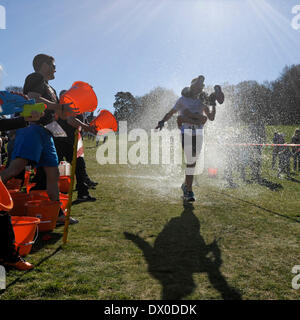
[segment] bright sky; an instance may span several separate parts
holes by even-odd
[[[295,15],[291,12],[294,6],[300,4],[300,0],[84,0],[0,0],[0,5],[6,9],[6,30],[0,29],[0,90],[9,85],[23,86],[25,77],[32,72],[32,58],[39,53],[46,53],[55,56],[57,68],[56,77],[51,83],[57,91],[70,88],[74,81],[84,81],[90,83],[94,88],[99,100],[99,107],[113,110],[114,96],[118,91],[129,91],[135,96],[144,95],[157,86],[173,89],[179,96],[182,87],[189,85],[191,79],[200,74],[205,75],[207,85],[227,82],[234,84],[244,80],[256,80],[260,82],[276,79],[285,65],[300,64],[300,29],[296,30],[290,25]]]

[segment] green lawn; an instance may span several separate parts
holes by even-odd
[[[184,176],[177,169],[164,166],[99,165],[95,157],[96,151],[95,142],[85,140],[85,155],[89,175],[100,184],[90,193],[98,199],[95,203],[83,203],[72,207],[72,215],[79,220],[79,224],[70,226],[68,243],[62,247],[63,227],[56,228],[50,241],[39,239],[26,259],[36,265],[35,269],[26,273],[10,270],[7,277],[7,290],[0,295],[1,299],[194,299],[300,299],[300,290],[293,290],[291,282],[294,276],[291,271],[294,265],[300,265],[299,247],[300,213],[300,174],[293,175],[293,180],[277,179],[275,171],[270,170],[270,148],[264,151],[263,183],[245,184],[238,180],[239,187],[234,189],[225,188],[221,175],[214,179],[204,174],[197,179],[198,183],[194,190],[197,200],[193,205],[182,205],[180,186]],[[268,128],[268,135],[272,134],[274,128]]]

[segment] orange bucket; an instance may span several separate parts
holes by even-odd
[[[12,179],[8,180],[5,184],[8,190],[9,189],[16,189],[20,190],[20,189],[22,185],[22,180],[20,179],[10,178]]]
[[[0,178],[0,211],[8,211],[12,209],[13,207],[13,201],[11,196],[9,192],[3,183],[1,177]]]
[[[40,222],[40,219],[31,217],[25,217],[21,216],[23,217],[11,217],[12,224],[15,236],[15,243],[16,249],[19,253],[21,256],[25,256],[30,253],[32,246],[33,245],[35,241],[34,236],[36,234],[36,238],[38,233],[36,233],[37,230],[37,226]]]
[[[69,192],[69,188],[71,183],[71,179],[70,176],[60,176],[58,183],[60,192],[64,193],[68,193]]]
[[[116,119],[113,115],[112,113],[107,110],[101,110],[100,114],[90,123],[90,126],[95,126],[97,131],[102,131],[97,134],[104,134],[111,131],[117,131],[118,127],[118,124]]]
[[[208,168],[208,176],[211,177],[216,177],[217,175],[218,169],[216,168]]]
[[[44,190],[31,190],[29,194],[29,201],[39,200],[43,200],[50,201],[49,197],[46,191]],[[65,209],[67,208],[68,199],[69,199],[68,195],[61,193],[59,193],[59,199],[61,203],[61,208],[65,213]]]
[[[93,112],[96,108],[98,104],[97,97],[94,91],[92,86],[91,86],[87,83],[79,81],[75,82],[74,82],[72,86],[66,93],[61,96],[60,101],[61,104],[72,103],[74,108],[80,109],[76,112],[80,113],[89,112]]]
[[[39,231],[42,232],[48,231],[52,231],[55,227],[59,212],[60,204],[58,201],[42,200],[32,200],[34,201],[29,201],[25,204],[27,215],[27,216],[31,217],[35,217],[40,219]]]
[[[14,204],[12,210],[10,211],[10,215],[15,216],[26,216],[25,203],[30,199],[27,193],[13,191],[13,192],[10,193]]]

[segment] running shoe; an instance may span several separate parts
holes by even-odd
[[[98,182],[95,182],[91,180],[86,180],[85,183],[86,183],[88,187],[96,187],[98,184]]]
[[[97,200],[95,197],[91,197],[90,195],[85,195],[83,196],[78,196],[76,201],[81,202],[93,202]]]
[[[65,224],[65,216],[61,216],[63,217],[58,217],[56,224],[57,228],[59,226],[61,226]],[[79,221],[77,219],[70,217],[69,218],[69,223],[70,225],[77,224]]]
[[[184,200],[190,202],[194,202],[195,200],[194,193],[191,191],[187,191],[186,195],[184,196]]]

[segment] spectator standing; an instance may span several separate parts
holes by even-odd
[[[282,174],[286,174],[287,177],[290,178],[290,160],[293,154],[292,153],[289,147],[285,146],[283,146],[281,150],[280,150],[278,154],[279,158],[278,177],[278,178],[282,178]]]
[[[66,120],[62,119],[58,119],[58,123],[61,127],[66,133],[66,137],[55,137],[54,140],[60,162],[65,157],[68,162],[72,163],[73,154],[74,136],[76,128],[80,128],[84,130],[95,135],[97,134],[96,129],[83,122],[84,121],[83,117],[80,115],[76,117],[68,117]],[[96,198],[90,196],[88,189],[91,187],[95,187],[98,183],[91,180],[88,176],[85,163],[84,156],[77,157],[76,172],[75,171],[77,184],[76,189],[78,192],[77,202],[81,202],[92,201],[96,201]],[[60,96],[66,92],[65,90],[60,92]]]
[[[275,169],[277,157],[278,157],[279,148],[278,146],[274,146],[273,148],[272,155],[272,169]],[[272,143],[275,144],[280,144],[280,136],[278,132],[275,132],[273,138]]]
[[[293,159],[293,167],[294,171],[297,171],[297,167],[299,172],[300,170],[300,148],[299,146],[297,147],[292,147]],[[291,140],[291,144],[300,144],[300,130],[298,127],[295,131],[293,136]]]
[[[261,178],[262,155],[262,144],[265,143],[266,135],[265,130],[265,126],[264,122],[259,119],[258,116],[253,113],[253,117],[252,118],[253,122],[249,125],[249,135],[250,143],[257,144],[255,145],[250,147],[250,157],[251,177],[254,182],[255,181],[259,182]]]

